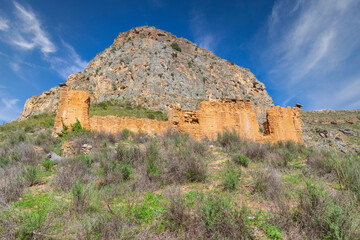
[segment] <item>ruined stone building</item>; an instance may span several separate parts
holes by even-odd
[[[258,120],[252,105],[248,99],[223,99],[219,100],[201,101],[198,111],[190,111],[182,110],[180,105],[173,104],[169,112],[168,121],[161,121],[149,119],[130,117],[106,116],[93,116],[89,118],[90,99],[91,95],[84,91],[73,90],[69,90],[67,84],[60,84],[60,98],[53,133],[54,136],[61,132],[65,124],[68,128],[78,120],[80,121],[82,126],[89,130],[108,132],[114,134],[124,129],[136,132],[142,131],[148,134],[156,133],[161,134],[170,129],[174,129],[188,134],[199,141],[203,138],[216,139],[217,134],[227,130],[231,131],[235,130],[242,138],[254,141],[275,143],[274,142],[290,140],[299,143],[303,143],[301,124],[300,109],[301,105],[297,105],[293,108],[288,107],[284,108],[276,106],[267,110],[266,115],[266,120],[263,124],[263,133],[260,132]]]

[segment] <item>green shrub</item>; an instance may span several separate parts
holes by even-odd
[[[299,194],[300,202],[296,209],[294,216],[296,221],[307,234],[309,238],[328,239],[359,239],[360,235],[358,214],[355,209],[357,208],[352,202],[347,200],[345,195],[337,199],[332,198],[326,193],[322,187],[315,185],[308,181],[306,183],[306,188]]]
[[[23,171],[23,175],[22,173],[24,179],[27,183],[30,187],[31,186],[35,185],[39,183],[41,179],[39,170],[35,166],[29,165],[28,167],[27,165]]]
[[[229,150],[236,149],[237,147],[242,141],[240,138],[240,137],[235,130],[231,131],[226,131],[222,133],[218,133],[217,141],[219,142],[221,146]]]
[[[17,239],[35,239],[34,236],[33,232],[37,230],[42,227],[46,218],[46,211],[40,208],[29,212],[22,212],[19,217],[19,220],[21,224],[16,228],[15,233]]]
[[[78,133],[79,132],[88,131],[82,127],[80,122],[77,118],[76,121],[74,124],[71,124],[72,130],[72,132]]]
[[[27,137],[25,132],[20,130],[19,130],[15,132],[10,134],[9,137],[9,143],[13,146],[19,143],[24,142],[27,140]]]
[[[131,133],[131,131],[127,129],[123,129],[122,131],[122,135],[125,140],[129,138]]]
[[[157,166],[156,161],[159,156],[158,150],[158,146],[156,142],[155,141],[151,141],[147,149],[147,157],[146,161],[147,167],[147,173],[151,175],[155,175],[159,174],[159,170]]]
[[[12,161],[9,157],[0,157],[0,167],[3,168],[9,164],[13,162]]]
[[[207,239],[248,239],[249,236],[251,240],[250,229],[247,225],[246,220],[248,216],[248,210],[244,207],[240,210],[236,209],[233,204],[230,200],[218,195],[209,195],[204,199],[202,201],[200,219],[204,226],[206,230],[204,238]]]
[[[338,176],[339,180],[342,185],[343,186],[351,191],[355,196],[360,203],[360,158],[354,154],[349,154],[351,155],[347,155],[342,158],[338,157],[334,157],[333,162],[334,160],[334,166]]]
[[[247,156],[243,155],[237,155],[233,157],[232,160],[236,163],[242,166],[247,167],[248,167],[249,163],[249,158]]]
[[[224,188],[231,191],[236,189],[238,185],[239,180],[238,177],[238,173],[234,170],[234,166],[228,161],[227,160],[226,164],[222,179]]]
[[[127,164],[126,164],[122,166],[121,169],[122,176],[123,180],[129,180],[132,173],[132,171],[133,171],[131,166]]]
[[[47,171],[51,171],[52,167],[55,165],[54,162],[49,159],[45,159],[47,160],[42,161],[42,165],[46,170]]]
[[[86,205],[87,197],[88,197],[83,185],[79,180],[76,180],[73,185],[72,190],[71,188],[71,193],[73,200],[73,205],[74,209],[78,211],[82,209]]]
[[[171,45],[172,48],[177,51],[181,52],[181,49],[178,44],[179,43],[173,42]]]

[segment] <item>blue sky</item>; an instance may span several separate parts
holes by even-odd
[[[72,0],[52,1],[37,0],[27,1],[0,0],[0,121],[9,121],[17,118],[27,98],[41,93],[65,81],[68,75],[83,70],[91,59],[99,52],[111,45],[117,34],[138,26],[147,25],[168,31],[179,37],[184,37],[219,56],[251,70],[260,81],[264,82],[276,105],[291,106],[298,102],[303,104],[305,110],[322,109],[360,109],[360,0],[292,0],[184,1],[149,0],[141,1],[79,1]]]

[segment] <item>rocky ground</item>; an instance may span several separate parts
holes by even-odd
[[[312,146],[316,148],[336,149],[337,150],[346,153],[351,153],[360,152],[360,110],[321,110],[317,111],[301,111],[302,117],[303,137],[305,142],[308,146]]]

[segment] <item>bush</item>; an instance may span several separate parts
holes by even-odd
[[[228,160],[226,163],[226,166],[223,175],[223,184],[224,188],[231,191],[236,189],[238,185],[239,180],[238,178],[238,174],[239,173],[235,172],[234,167]]]
[[[44,223],[46,218],[46,211],[42,209],[38,209],[28,212],[24,212],[19,216],[19,220],[21,223],[16,229],[16,230],[15,234],[17,239],[39,239],[37,238],[39,237],[34,234],[35,230],[37,233],[42,232],[37,230],[44,228],[48,227],[43,225],[45,224]],[[40,236],[42,235],[41,233]]]
[[[180,229],[179,228],[179,227],[188,225],[191,222],[190,217],[187,213],[186,208],[185,198],[181,195],[181,192],[179,188],[172,188],[166,193],[166,197],[170,201],[164,206],[166,210],[165,215],[165,219],[169,220],[168,221],[168,225],[174,230]]]
[[[262,172],[256,172],[254,175],[255,180],[254,185],[254,189],[253,191],[262,195],[266,198],[268,198],[272,200],[280,200],[280,198],[284,197],[284,189],[282,181],[281,183],[280,174],[275,170],[270,169]]]
[[[247,167],[248,167],[249,163],[249,160],[247,156],[243,155],[237,155],[232,158],[233,162],[234,162],[242,166]]]
[[[347,155],[342,158],[334,158],[335,163],[334,164],[340,183],[347,189],[348,189],[354,194],[358,201],[359,203],[360,201],[360,158],[355,155]]]
[[[93,178],[94,177],[90,174],[90,170],[86,162],[73,159],[68,159],[70,160],[66,160],[59,163],[57,168],[58,170],[56,175],[55,175],[53,183],[55,187],[57,187],[64,191],[68,191],[72,188],[74,179],[80,180],[83,183],[89,183]]]
[[[22,142],[24,142],[28,139],[27,138],[25,131],[19,130],[18,130],[15,132],[10,134],[9,136],[9,140],[8,140],[11,145],[13,146]]]
[[[122,176],[123,180],[129,180],[132,173],[132,167],[130,165],[126,164],[122,166],[121,169]]]
[[[295,220],[306,233],[309,238],[330,239],[360,239],[359,223],[359,219],[356,212],[356,208],[352,203],[352,202],[343,197],[343,199],[336,200],[328,195],[321,187],[314,185],[310,182],[306,182],[306,188],[299,194],[300,200],[299,205],[298,205],[294,216]]]
[[[9,169],[5,169],[4,176],[7,176],[2,180],[0,180],[0,203],[3,202],[7,203],[13,201],[17,200],[19,198],[25,187],[24,179],[21,177],[20,170],[19,168],[11,168]]]
[[[257,162],[259,161],[263,161],[265,158],[268,153],[269,155],[269,150],[267,146],[261,143],[251,142],[249,143],[248,141],[248,143],[244,145],[244,147],[243,154],[250,158],[252,160]]]
[[[131,133],[131,131],[127,129],[124,129],[121,131],[122,135],[122,139],[126,139],[125,140],[129,138]]]
[[[171,45],[172,48],[177,51],[181,52],[181,49],[178,44],[179,43],[173,42]]]
[[[34,146],[28,143],[23,143],[20,143],[14,147],[11,154],[12,154],[12,158],[16,161],[26,164],[36,164],[40,158],[39,154],[38,153],[34,148]]]
[[[159,158],[158,145],[156,141],[151,141],[149,145],[148,144],[146,152],[147,158],[146,156],[147,173],[150,175],[155,176],[160,173],[160,172],[157,166],[157,158]]]
[[[82,183],[78,180],[75,180],[73,186],[71,190],[71,193],[73,201],[73,206],[76,211],[84,210],[84,208],[87,204],[88,197],[89,197],[87,192],[86,192],[84,187]]]
[[[239,136],[236,132],[235,130],[231,131],[226,131],[222,133],[218,133],[217,141],[219,142],[221,146],[228,150],[232,150],[238,148],[238,147],[242,142],[242,141]]]
[[[45,171],[51,171],[52,167],[55,165],[54,162],[49,159],[47,159],[42,162],[42,166],[47,170]]]
[[[23,170],[23,174],[22,174],[24,179],[28,185],[28,186],[32,186],[37,184],[39,183],[41,179],[39,170],[36,168],[38,167],[32,166],[31,165],[24,168],[26,169]]]
[[[248,214],[247,210],[244,206],[240,211],[236,209],[231,201],[225,198],[218,195],[208,195],[202,202],[200,215],[200,219],[204,226],[206,230],[204,238],[207,239],[211,238],[212,239],[247,239],[249,236],[251,239],[250,232],[250,228],[247,226],[246,221]]]
[[[166,161],[165,167],[163,164],[164,173],[163,177],[166,181],[170,183],[179,182],[199,182],[205,180],[207,170],[205,162],[205,158],[208,154],[208,150],[206,145],[200,143],[190,138],[188,134],[181,134],[174,132],[167,132],[164,136],[160,137],[160,141],[162,144],[162,148],[163,156]]]

